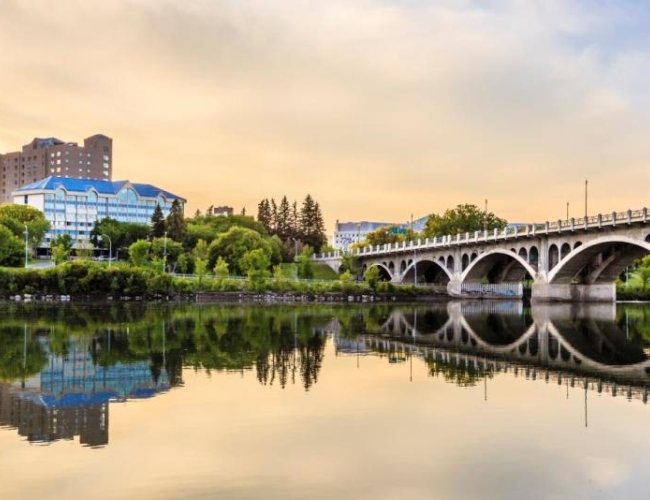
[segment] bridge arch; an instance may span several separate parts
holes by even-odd
[[[496,249],[480,254],[476,259],[461,276],[461,282],[478,282],[485,278],[496,280],[492,282],[518,282],[523,280],[528,273],[533,279],[536,275],[535,269],[524,259],[520,255],[504,249]],[[501,277],[496,276],[501,270]]]
[[[639,240],[624,236],[605,236],[593,240],[576,248],[548,274],[548,282],[552,284],[571,284],[577,280],[584,284],[605,283],[611,283],[633,262],[650,252],[650,242]]]
[[[554,243],[549,246],[548,253],[548,269],[550,270],[554,268],[559,262],[560,258],[559,257],[559,251],[557,245]]]
[[[417,283],[424,283],[446,285],[451,279],[452,273],[444,264],[439,261],[424,259],[416,262],[417,263],[410,262],[402,276],[402,283],[414,283],[415,281],[414,276],[417,269]]]
[[[385,281],[392,281],[392,276],[388,268],[384,263],[371,263],[371,264],[363,266],[362,271],[362,276],[365,276],[366,273],[370,268],[375,266],[379,268],[380,274],[380,280]]]

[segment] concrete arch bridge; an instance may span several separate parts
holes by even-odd
[[[379,269],[382,279],[395,283],[422,285],[444,285],[452,297],[522,297],[524,282],[532,283],[532,301],[601,301],[612,302],[616,300],[615,281],[631,263],[650,252],[650,225],[648,221],[648,208],[575,219],[561,220],[505,229],[444,236],[430,239],[367,247],[353,251],[351,255],[359,259],[363,274],[374,265]],[[340,271],[343,252],[333,252],[314,256],[315,261],[325,263],[335,270]]]

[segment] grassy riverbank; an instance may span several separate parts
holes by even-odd
[[[420,296],[442,296],[440,290],[430,288],[379,282],[372,285],[364,282],[337,280],[298,280],[282,277],[260,279],[201,277],[175,276],[159,272],[149,267],[136,267],[128,265],[108,265],[89,261],[76,261],[45,269],[30,269],[0,268],[0,298],[6,299],[17,296],[31,295],[35,298],[53,297],[67,295],[73,298],[147,298],[151,299],[189,297],[199,294],[226,293],[296,295],[307,297],[339,295],[343,296],[384,295],[388,294],[405,299]]]

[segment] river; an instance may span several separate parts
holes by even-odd
[[[637,304],[525,307],[520,302],[451,302],[446,304],[273,306],[267,305],[123,304],[0,304],[0,498],[23,499],[212,499],[349,498],[396,499],[647,498],[650,481],[650,409],[647,402],[650,385],[650,307]]]

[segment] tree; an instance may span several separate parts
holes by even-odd
[[[159,204],[157,204],[152,215],[151,220],[150,237],[153,238],[159,237],[163,237],[165,232],[165,219],[161,208]]]
[[[250,280],[255,283],[258,283],[270,275],[269,270],[268,270],[271,263],[269,250],[265,248],[259,248],[246,252],[241,258],[239,264],[240,268],[245,272]]]
[[[364,281],[366,281],[373,291],[376,291],[378,284],[380,280],[380,271],[377,265],[369,267],[364,276]]]
[[[423,236],[429,238],[446,235],[462,234],[468,232],[472,233],[484,229],[490,230],[497,229],[502,229],[507,226],[507,220],[498,217],[492,212],[487,213],[476,206],[471,204],[458,205],[453,209],[447,209],[443,215],[431,214],[428,219],[425,228],[423,232]]]
[[[206,260],[209,258],[209,249],[208,245],[204,239],[199,239],[192,253],[198,258]]]
[[[26,228],[28,233],[28,240],[30,248],[34,248],[40,245],[45,234],[50,228],[50,224],[41,211],[29,205],[15,204],[12,203],[0,205],[0,223],[9,229],[18,238],[24,239]]]
[[[229,267],[227,262],[221,257],[219,257],[214,267],[213,271],[215,275],[220,279],[228,278],[229,274]]]
[[[305,198],[300,212],[299,221],[301,238],[304,243],[312,247],[317,253],[320,249],[327,240],[325,233],[324,223],[319,204],[308,194]]]
[[[269,234],[271,231],[271,216],[270,205],[268,199],[263,199],[258,205],[257,221],[261,223]]]
[[[389,227],[383,227],[371,232],[367,233],[365,237],[365,242],[369,245],[374,246],[386,244],[391,244],[407,240],[407,230],[393,226]]]
[[[305,279],[312,279],[314,275],[313,262],[313,249],[308,245],[306,245],[298,257],[297,261],[298,271],[298,277]]]
[[[358,257],[346,251],[342,256],[341,261],[341,268],[342,272],[347,272],[356,276],[361,276],[361,267],[360,262]]]
[[[149,255],[151,247],[151,242],[144,240],[139,240],[130,245],[129,250],[129,256],[131,261],[133,265],[142,267],[146,265],[149,261],[150,257]]]
[[[289,237],[291,230],[291,210],[290,205],[285,194],[282,199],[278,208],[277,212],[276,233],[280,240],[284,241]]]
[[[151,242],[150,253],[152,257],[166,262],[166,264],[172,266],[176,263],[178,258],[183,252],[183,248],[182,244],[169,238],[161,237],[163,238],[154,238]]]
[[[52,259],[56,266],[68,260],[72,250],[73,246],[73,242],[71,236],[68,234],[61,234],[52,239],[51,243]]]
[[[214,268],[217,261],[218,257],[222,257],[227,263],[230,270],[236,274],[241,274],[243,271],[240,265],[240,260],[246,252],[260,248],[268,249],[268,244],[262,236],[257,232],[250,229],[238,227],[231,227],[226,233],[222,234],[209,245],[209,268]]]
[[[0,265],[5,266],[18,266],[22,265],[24,258],[24,244],[21,239],[15,236],[7,227],[0,225]]]
[[[184,242],[186,236],[187,230],[182,207],[178,199],[173,200],[170,210],[165,222],[165,227],[167,232],[167,236],[173,240],[179,242]]]
[[[650,267],[643,266],[638,269],[638,271],[639,277],[642,283],[642,290],[646,290],[647,285],[650,280]]]

